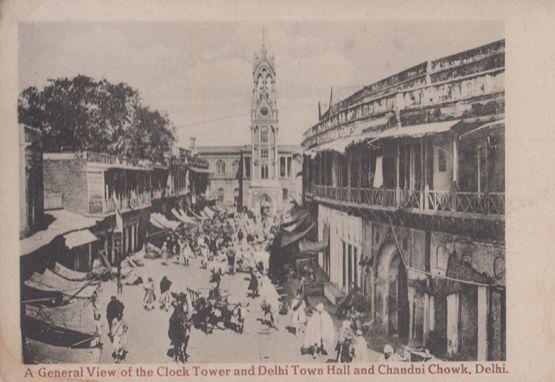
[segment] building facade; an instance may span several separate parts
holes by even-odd
[[[297,176],[302,169],[301,147],[297,146],[278,144],[279,122],[277,99],[275,62],[273,57],[268,55],[265,44],[255,57],[253,65],[253,85],[251,111],[250,144],[241,146],[228,146],[198,147],[198,154],[209,161],[211,171],[209,191],[212,197],[218,199],[220,203],[229,206],[245,206],[256,211],[260,208],[268,208],[274,212],[288,207],[290,199],[295,195],[301,195],[301,177]]]
[[[318,263],[329,279],[327,287],[346,294],[355,288],[367,299],[373,331],[398,340],[406,349],[426,347],[440,358],[468,360],[505,360],[505,283],[504,64],[505,44],[503,40],[450,56],[425,62],[365,87],[329,107],[320,117],[319,122],[304,132],[303,197],[318,223],[318,240],[328,240],[328,246],[318,254]]]
[[[20,238],[27,236],[39,227],[43,216],[43,182],[42,159],[42,133],[38,130],[25,125],[19,125],[20,137],[20,149],[19,153],[20,173],[20,186],[23,191],[20,196]]]
[[[22,254],[32,262],[33,257],[44,259],[43,268],[55,260],[72,269],[84,272],[91,270],[93,260],[101,255],[112,265],[116,266],[121,259],[142,249],[153,230],[150,221],[151,213],[161,213],[171,218],[172,208],[194,209],[196,203],[202,200],[208,185],[208,163],[192,155],[185,149],[178,155],[168,156],[163,163],[154,163],[150,161],[126,158],[114,155],[90,152],[46,153],[42,154],[42,170],[44,182],[45,215],[52,221],[45,223],[47,229],[22,241]],[[33,270],[32,266],[24,266],[24,270]]]

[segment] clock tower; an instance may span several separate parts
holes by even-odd
[[[253,83],[251,113],[251,125],[250,130],[251,136],[252,176],[250,196],[251,206],[255,207],[259,204],[270,205],[270,209],[274,211],[279,207],[281,189],[279,181],[278,134],[278,117],[276,83],[276,76],[274,58],[268,54],[263,33],[263,40],[261,50],[254,55],[253,70]]]

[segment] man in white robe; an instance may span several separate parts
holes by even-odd
[[[336,333],[332,318],[325,309],[323,303],[318,303],[312,315],[309,319],[305,331],[304,348],[309,348],[314,347],[313,352],[313,358],[319,353],[326,355],[333,351],[336,339]]]

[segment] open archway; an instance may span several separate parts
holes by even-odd
[[[402,339],[407,339],[409,334],[409,314],[408,285],[407,274],[405,266],[398,251],[394,252],[389,265],[388,276],[387,310],[388,310],[388,335],[397,336]]]

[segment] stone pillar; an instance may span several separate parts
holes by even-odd
[[[429,329],[430,331],[434,331],[435,329],[435,300],[434,296],[429,296]]]
[[[484,286],[480,286],[478,289],[477,307],[478,309],[478,324],[477,347],[477,361],[483,361],[487,360],[488,351],[487,334],[488,305],[488,289]]]
[[[424,298],[424,307],[423,328],[423,344],[425,347],[426,341],[426,339],[429,333],[430,329],[430,297],[431,296],[426,293],[425,292],[423,296]]]
[[[456,182],[458,179],[458,153],[457,136],[455,135],[453,139],[453,182]]]
[[[371,316],[374,320],[375,323],[376,317],[376,311],[375,304],[376,300],[375,291],[375,277],[374,268],[373,266],[370,270],[370,285],[371,291],[370,289],[371,309]]]
[[[459,310],[460,306],[459,299],[459,295],[456,293],[447,296],[447,352],[450,354],[455,354],[458,352],[459,338]]]
[[[401,203],[401,199],[400,178],[400,148],[398,142],[396,145],[396,161],[395,159],[396,167],[396,182],[395,186],[396,194],[396,206],[399,206]]]
[[[415,311],[415,292],[414,288],[410,287],[408,287],[408,291],[409,313],[409,340],[414,338],[415,330],[415,324],[414,326],[416,320],[415,317],[416,312]]]

